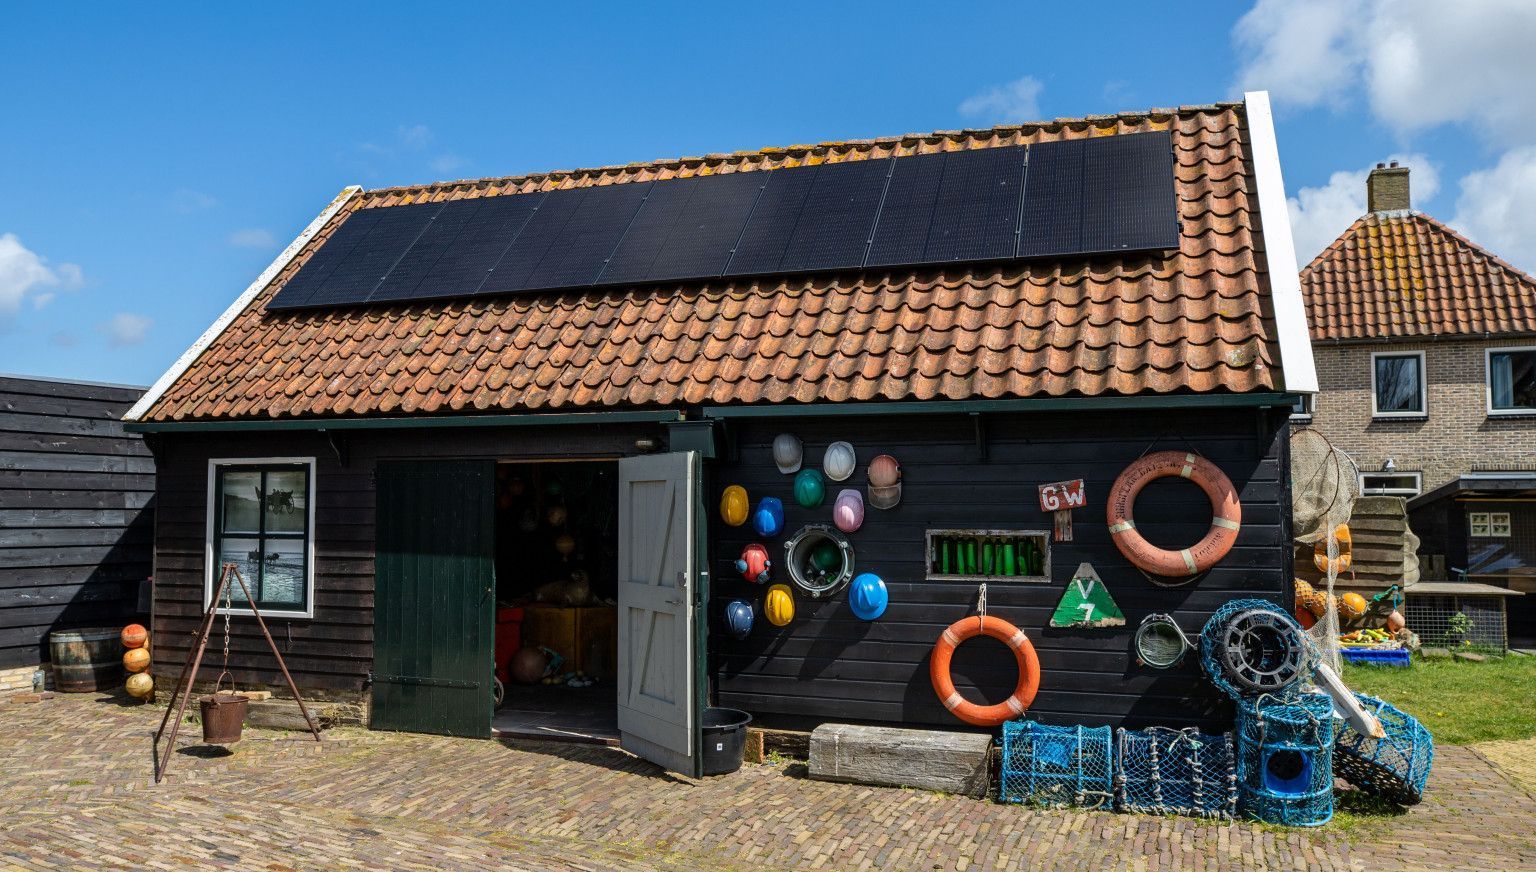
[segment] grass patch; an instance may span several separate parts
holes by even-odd
[[[1437,743],[1464,744],[1494,740],[1520,740],[1536,736],[1536,657],[1491,658],[1481,663],[1456,660],[1415,658],[1410,669],[1345,664],[1344,680],[1352,689],[1380,697],[1417,718],[1428,728]]]

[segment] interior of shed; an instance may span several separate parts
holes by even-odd
[[[505,693],[492,721],[495,735],[612,742],[617,740],[615,679],[617,651],[616,597],[618,528],[617,465],[611,461],[498,463],[496,479],[496,666]]]

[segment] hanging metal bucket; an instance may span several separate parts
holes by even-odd
[[[243,722],[248,711],[249,701],[245,696],[237,695],[234,690],[220,691],[216,681],[215,694],[201,698],[199,702],[204,743],[218,745],[235,743],[241,739]],[[225,678],[226,673],[219,677],[219,683]]]

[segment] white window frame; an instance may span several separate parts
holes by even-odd
[[[1380,351],[1371,353],[1370,367],[1371,405],[1373,418],[1386,419],[1419,419],[1428,417],[1427,386],[1427,365],[1424,351]],[[1380,411],[1377,406],[1378,393],[1376,381],[1377,377],[1377,360],[1381,357],[1417,357],[1420,371],[1419,395],[1421,411]]]
[[[1312,420],[1315,410],[1316,394],[1310,393],[1300,393],[1302,411],[1293,411],[1290,416],[1290,420],[1295,421],[1308,421]]]
[[[1384,495],[1414,497],[1422,493],[1422,473],[1414,471],[1395,472],[1359,472],[1357,482],[1362,495]],[[1414,483],[1413,488],[1367,488],[1366,479],[1375,477],[1412,478]]]
[[[306,552],[306,610],[261,610],[262,617],[313,619],[315,606],[315,511],[317,483],[315,456],[305,457],[239,457],[210,459],[208,463],[205,541],[205,572],[203,598],[204,610],[210,605],[217,579],[218,562],[214,553],[218,467],[225,466],[273,465],[303,465],[307,467],[308,494]],[[221,607],[215,610],[218,614],[251,615],[253,611],[247,607],[233,607],[227,610]]]
[[[1525,417],[1536,416],[1536,409],[1496,409],[1492,406],[1491,361],[1492,354],[1497,353],[1522,352],[1536,353],[1536,346],[1520,346],[1493,347],[1485,349],[1484,385],[1485,389],[1485,406],[1487,417]]]

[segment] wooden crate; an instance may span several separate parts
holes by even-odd
[[[544,604],[533,604],[526,607],[522,623],[522,644],[548,647],[565,657],[564,671],[578,670],[589,674],[611,679],[616,673],[616,608],[612,606],[560,606]],[[607,653],[602,662],[594,662],[591,657],[594,641],[599,641]]]

